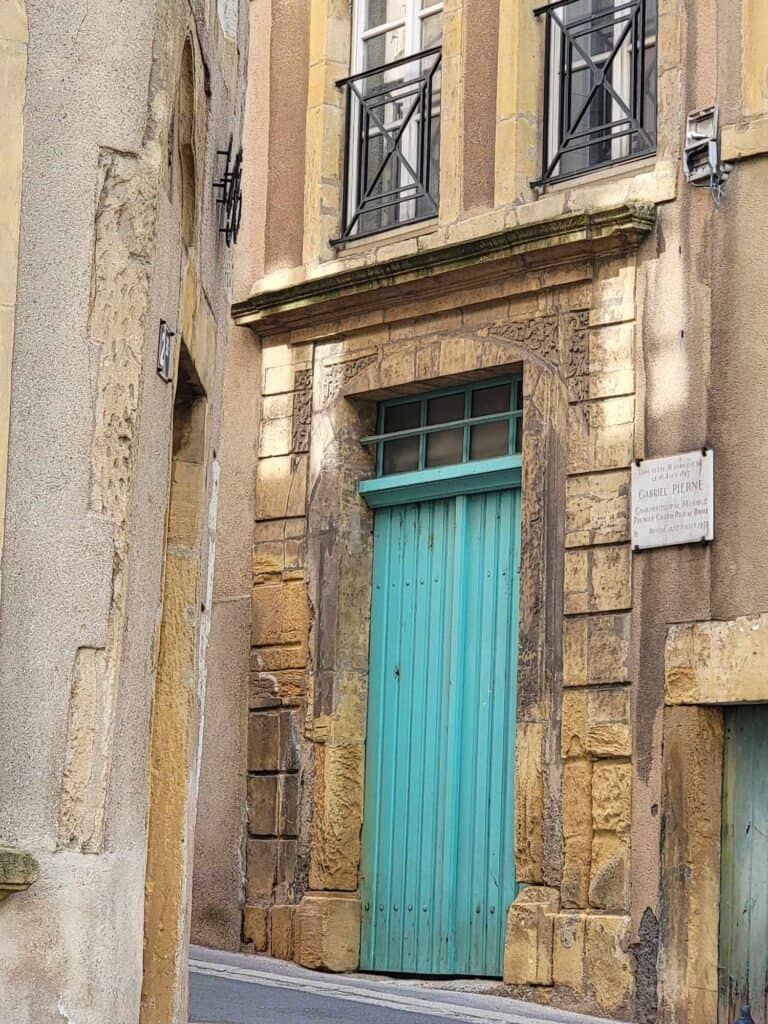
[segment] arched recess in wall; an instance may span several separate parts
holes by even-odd
[[[194,244],[197,204],[197,180],[194,137],[195,131],[195,75],[194,58],[191,39],[187,37],[183,50],[180,70],[176,116],[176,130],[179,179],[179,199],[182,236],[187,245]]]
[[[0,134],[0,195],[4,198],[0,208],[0,592],[2,585],[2,557],[6,495],[6,480],[11,397],[11,377],[20,232],[23,148],[23,119],[26,85],[28,30],[25,0],[12,0],[4,5],[3,16],[0,20],[0,67],[4,71],[0,77],[0,109],[3,113],[3,130]]]

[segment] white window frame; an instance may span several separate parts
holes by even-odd
[[[351,74],[355,74],[367,70],[364,66],[365,43],[374,37],[405,27],[404,49],[403,56],[418,53],[421,49],[421,22],[433,14],[443,13],[444,1],[440,0],[422,8],[421,0],[406,0],[404,17],[365,30],[365,23],[367,0],[355,0],[353,12],[353,45]]]
[[[368,29],[365,28],[367,0],[353,0],[351,75],[372,69],[365,67],[365,45],[369,40],[404,27],[403,57],[421,52],[422,23],[426,18],[443,12],[445,0],[441,0],[422,6],[423,0],[406,0],[404,16]],[[415,119],[406,129],[401,145],[403,156],[412,166],[416,166],[418,155],[418,124]],[[349,180],[348,197],[349,209],[344,212],[348,217],[354,208],[354,198],[357,193],[357,166],[353,155],[354,151],[350,149],[350,164],[345,170]],[[401,220],[406,222],[415,218],[415,200],[406,201],[400,205]],[[354,138],[358,138],[360,130],[359,114],[355,113],[349,128]],[[384,66],[392,60],[399,60],[397,56],[391,57],[386,55]],[[400,167],[401,181],[405,171]],[[393,122],[391,127],[396,128],[399,123]]]
[[[548,154],[554,154],[559,148],[558,128],[560,108],[562,35],[558,29],[551,52],[548,124]],[[613,66],[615,70],[614,89],[622,96],[629,96],[631,84],[632,64],[632,43],[630,34],[614,59]],[[616,162],[627,159],[630,155],[630,137],[625,135],[611,140],[611,161]],[[621,106],[612,98],[611,103],[612,122],[620,120],[623,113]],[[657,32],[644,37],[644,49],[650,49],[657,44]],[[570,74],[587,67],[584,59],[577,59],[572,64]],[[569,153],[565,152],[552,172],[551,178],[556,180],[561,173],[560,164]],[[590,165],[588,161],[578,173],[587,174],[597,168],[611,165]],[[623,27],[623,22],[619,21],[613,27],[614,38],[618,39]],[[591,57],[597,65],[602,58],[609,56],[607,51],[602,54],[595,54]],[[573,154],[590,152],[586,148],[579,150],[572,150]],[[622,5],[625,0],[613,0],[614,7]],[[638,159],[646,155],[641,153]]]

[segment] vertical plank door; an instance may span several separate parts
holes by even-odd
[[[506,910],[516,894],[514,863],[514,751],[516,699],[520,490],[514,489],[458,496],[380,509],[375,514],[368,718],[361,891],[362,903],[361,969],[422,974],[501,976]]]
[[[766,995],[768,987],[768,705],[725,709],[725,734],[721,863],[720,953],[719,978],[720,1024],[730,1024],[737,1019],[742,1003],[750,1003],[755,1024],[768,1024],[768,1009]]]

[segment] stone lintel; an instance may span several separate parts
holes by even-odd
[[[451,275],[463,271],[458,286],[476,285],[486,279],[497,279],[502,261],[512,261],[512,273],[523,268],[553,266],[578,256],[606,255],[633,250],[654,229],[656,209],[650,204],[631,203],[593,212],[569,213],[542,221],[515,226],[496,233],[420,251],[387,261],[365,265],[304,280],[289,286],[258,292],[232,306],[232,316],[239,326],[250,326],[261,334],[269,334],[306,323],[308,315],[313,318],[355,313],[369,304],[366,295],[374,290],[382,303],[402,298],[403,286],[416,299],[421,294],[434,295],[436,283],[449,289],[458,285]]]
[[[665,701],[668,705],[721,704],[748,703],[768,701],[768,614],[741,617],[728,621],[696,622],[672,626],[668,631],[665,649]]]
[[[34,857],[28,852],[0,843],[0,901],[14,893],[24,891],[30,887],[39,877],[39,866]]]

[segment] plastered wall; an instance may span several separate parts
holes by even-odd
[[[21,203],[23,144],[23,113],[25,93],[28,34],[25,3],[15,2],[5,6],[0,19],[0,58],[3,67],[2,100],[6,124],[0,156],[2,179],[0,190],[3,198],[0,210],[0,337],[0,557],[3,549],[4,521],[10,403],[10,385],[13,348]],[[0,593],[2,586],[2,577],[0,573]]]
[[[119,12],[77,3],[55,6],[33,0],[27,6],[30,47],[24,108],[22,197],[12,373],[0,636],[3,752],[0,761],[0,837],[34,854],[40,865],[39,885],[3,904],[0,1018],[16,1021],[139,1021],[145,930],[144,904],[150,801],[150,734],[159,656],[174,389],[155,374],[159,321],[165,318],[186,342],[209,400],[200,495],[200,536],[193,554],[196,582],[190,625],[194,654],[185,683],[192,695],[181,757],[153,763],[152,772],[180,777],[184,794],[181,818],[185,851],[193,850],[198,738],[202,722],[206,617],[199,611],[211,558],[212,461],[220,430],[223,373],[229,325],[228,262],[211,185],[218,172],[216,150],[239,133],[247,25],[240,17],[234,39],[219,23],[216,4],[190,6],[181,0],[121,4]],[[188,933],[190,854],[172,859],[180,883],[176,913],[181,960]],[[185,1019],[185,988],[173,978],[169,1021]],[[189,90],[179,102],[184,42],[189,39]]]

